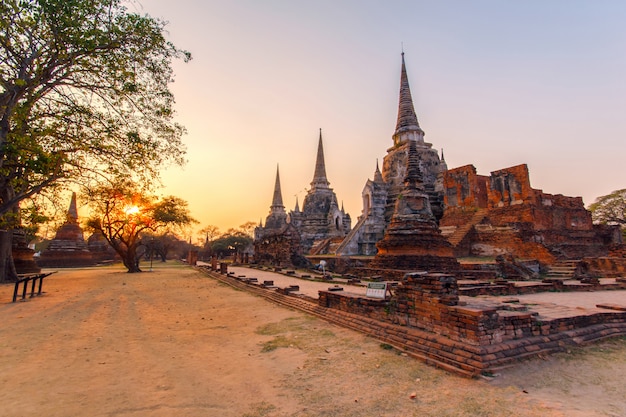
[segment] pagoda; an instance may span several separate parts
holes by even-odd
[[[351,229],[351,219],[349,214],[345,213],[343,207],[339,207],[336,195],[327,179],[326,172],[322,136],[322,132],[320,128],[316,161],[313,179],[303,202],[302,211],[298,207],[290,213],[290,220],[300,233],[304,252],[309,253],[313,250],[322,253],[328,250],[328,244],[335,239],[340,243]]]
[[[48,246],[41,254],[38,264],[43,267],[73,267],[90,266],[95,264],[94,259],[84,239],[83,231],[78,222],[78,216],[76,200],[76,193],[73,193],[66,217],[66,221],[57,231],[53,240],[51,240]]]
[[[307,263],[301,256],[300,235],[293,225],[288,222],[288,217],[283,202],[279,171],[277,166],[275,183],[270,211],[265,221],[265,227],[261,222],[254,232],[254,261],[261,264],[267,264],[275,266],[301,266]]]
[[[416,141],[409,141],[409,148],[404,186],[396,199],[395,208],[388,227],[383,238],[376,244],[378,252],[370,265],[371,269],[380,269],[410,271],[451,272],[459,270],[460,266],[453,254],[453,247],[442,235],[438,227],[436,219],[433,214],[428,196],[424,189],[423,180],[418,158]]]
[[[345,256],[356,255],[373,255],[377,253],[376,242],[382,238],[384,232],[388,227],[395,209],[397,199],[404,187],[410,142],[414,145],[416,156],[420,166],[422,191],[427,195],[432,213],[437,223],[443,215],[444,209],[443,177],[448,168],[443,158],[432,145],[424,140],[425,133],[420,125],[415,111],[403,53],[402,52],[398,108],[396,126],[392,135],[393,145],[387,149],[387,153],[383,159],[382,172],[377,168],[374,175],[374,180],[368,180],[363,190],[363,209],[354,228],[338,248],[336,254]]]

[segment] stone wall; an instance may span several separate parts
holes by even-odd
[[[563,332],[605,323],[620,322],[626,319],[626,313],[610,312],[542,321],[528,311],[516,311],[514,307],[506,305],[487,307],[480,305],[463,305],[459,301],[457,281],[452,275],[442,274],[412,273],[407,274],[392,298],[386,300],[370,299],[358,295],[326,291],[320,291],[319,305],[340,310],[378,320],[386,321],[398,325],[422,330],[445,337],[455,342],[460,342],[475,346],[492,346],[507,342],[538,336],[556,335]]]
[[[516,227],[507,226],[495,227],[489,224],[484,225],[477,225],[471,235],[470,256],[489,257],[511,254],[524,259],[536,259],[546,264],[550,264],[554,262],[555,258],[546,247],[541,242],[541,237],[535,238],[531,236],[532,230],[525,230],[523,226],[529,226],[523,224]]]
[[[344,324],[407,350],[426,362],[452,371],[471,376],[486,371],[492,371],[513,361],[536,355],[564,350],[568,346],[576,345],[618,335],[626,334],[626,311],[622,308],[608,306],[605,312],[553,319],[539,318],[529,311],[506,305],[488,307],[477,305],[464,305],[458,301],[458,288],[453,276],[442,274],[417,274],[408,274],[392,299],[382,300],[368,299],[361,296],[335,292],[320,291],[319,305],[348,315]]]
[[[261,231],[257,231],[257,238],[254,242],[254,263],[285,267],[290,267],[299,265],[302,255],[301,240],[297,230],[292,225],[287,225],[279,230],[273,230],[269,229]]]
[[[626,258],[608,257],[598,257],[596,258],[584,258],[583,261],[586,264],[588,268],[587,272],[592,276],[613,277],[615,278],[620,277],[626,277]]]
[[[442,227],[462,230],[466,235],[455,242],[455,255],[460,256],[495,256],[501,254],[510,254],[524,258],[534,258],[546,263],[552,263],[557,259],[579,259],[585,256],[607,256],[610,245],[622,242],[611,231],[603,230],[593,226],[590,212],[585,209],[582,198],[549,194],[531,187],[528,167],[524,164],[492,172],[489,177],[479,176],[472,164],[447,171],[444,176],[446,210],[440,223]]]
[[[451,208],[462,207],[469,207],[486,208],[488,197],[487,192],[489,177],[477,175],[476,168],[472,165],[466,165],[464,166],[449,170],[444,174],[443,183],[445,191],[444,200],[446,211]]]
[[[451,321],[449,327],[444,320],[439,322],[444,326],[453,328],[448,334],[458,334],[457,339],[418,328],[393,323],[388,317],[397,315],[390,301],[366,299],[360,296],[321,291],[318,303],[292,293],[264,288],[248,281],[244,282],[228,276],[204,270],[211,276],[233,287],[247,290],[282,305],[300,310],[341,326],[355,330],[402,350],[412,357],[434,366],[465,376],[472,377],[484,372],[496,372],[499,368],[521,359],[564,350],[568,347],[626,334],[626,312],[615,308],[602,313],[540,321],[529,312],[456,305],[431,305],[431,321],[436,322],[447,316]],[[341,309],[326,306],[342,306]],[[437,318],[438,312],[443,313]]]
[[[530,185],[529,173],[526,163],[512,167],[492,172],[489,179],[488,202],[488,207],[501,207],[518,205],[526,202],[530,202],[535,199],[536,190],[533,190]]]

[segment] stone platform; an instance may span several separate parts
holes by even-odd
[[[310,278],[298,278],[296,274],[279,274],[274,272],[231,267],[229,276],[207,271],[208,274],[230,285],[256,293],[280,304],[299,309],[339,325],[359,331],[385,342],[427,363],[468,377],[495,372],[500,368],[512,365],[522,359],[563,350],[570,346],[579,345],[626,334],[626,290],[549,293],[540,293],[515,296],[481,296],[477,297],[459,296],[455,306],[453,294],[447,297],[432,296],[422,297],[418,308],[420,312],[412,322],[398,319],[403,314],[395,314],[403,307],[390,305],[389,300],[379,300],[365,297],[364,285],[354,285],[339,281],[332,283],[314,281]],[[258,281],[273,280],[274,286],[270,289],[238,279],[234,275],[258,276]],[[446,286],[437,284],[445,274],[430,274],[427,292]],[[608,288],[615,288],[616,280],[605,279],[600,282]],[[298,285],[298,292],[283,291],[287,286]],[[330,291],[332,285],[340,285],[344,291]],[[525,281],[524,286],[532,285]]]

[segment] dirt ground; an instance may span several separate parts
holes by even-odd
[[[146,273],[128,274],[116,267],[62,271],[44,280],[44,296],[11,304],[13,285],[0,285],[0,415],[7,417],[46,416],[99,416],[122,417],[151,416],[236,416],[240,417],[343,416],[626,416],[626,338],[609,341],[541,359],[520,363],[490,380],[461,378],[425,365],[356,332],[346,330],[300,312],[281,307],[246,292],[235,290],[185,266],[166,264]]]

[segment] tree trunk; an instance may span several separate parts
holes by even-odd
[[[0,283],[7,282],[15,282],[17,279],[17,274],[13,260],[12,253],[12,238],[13,234],[12,230],[0,230]]]
[[[129,248],[126,253],[122,258],[128,273],[137,273],[143,271],[139,267],[139,260],[136,254],[136,248]]]

